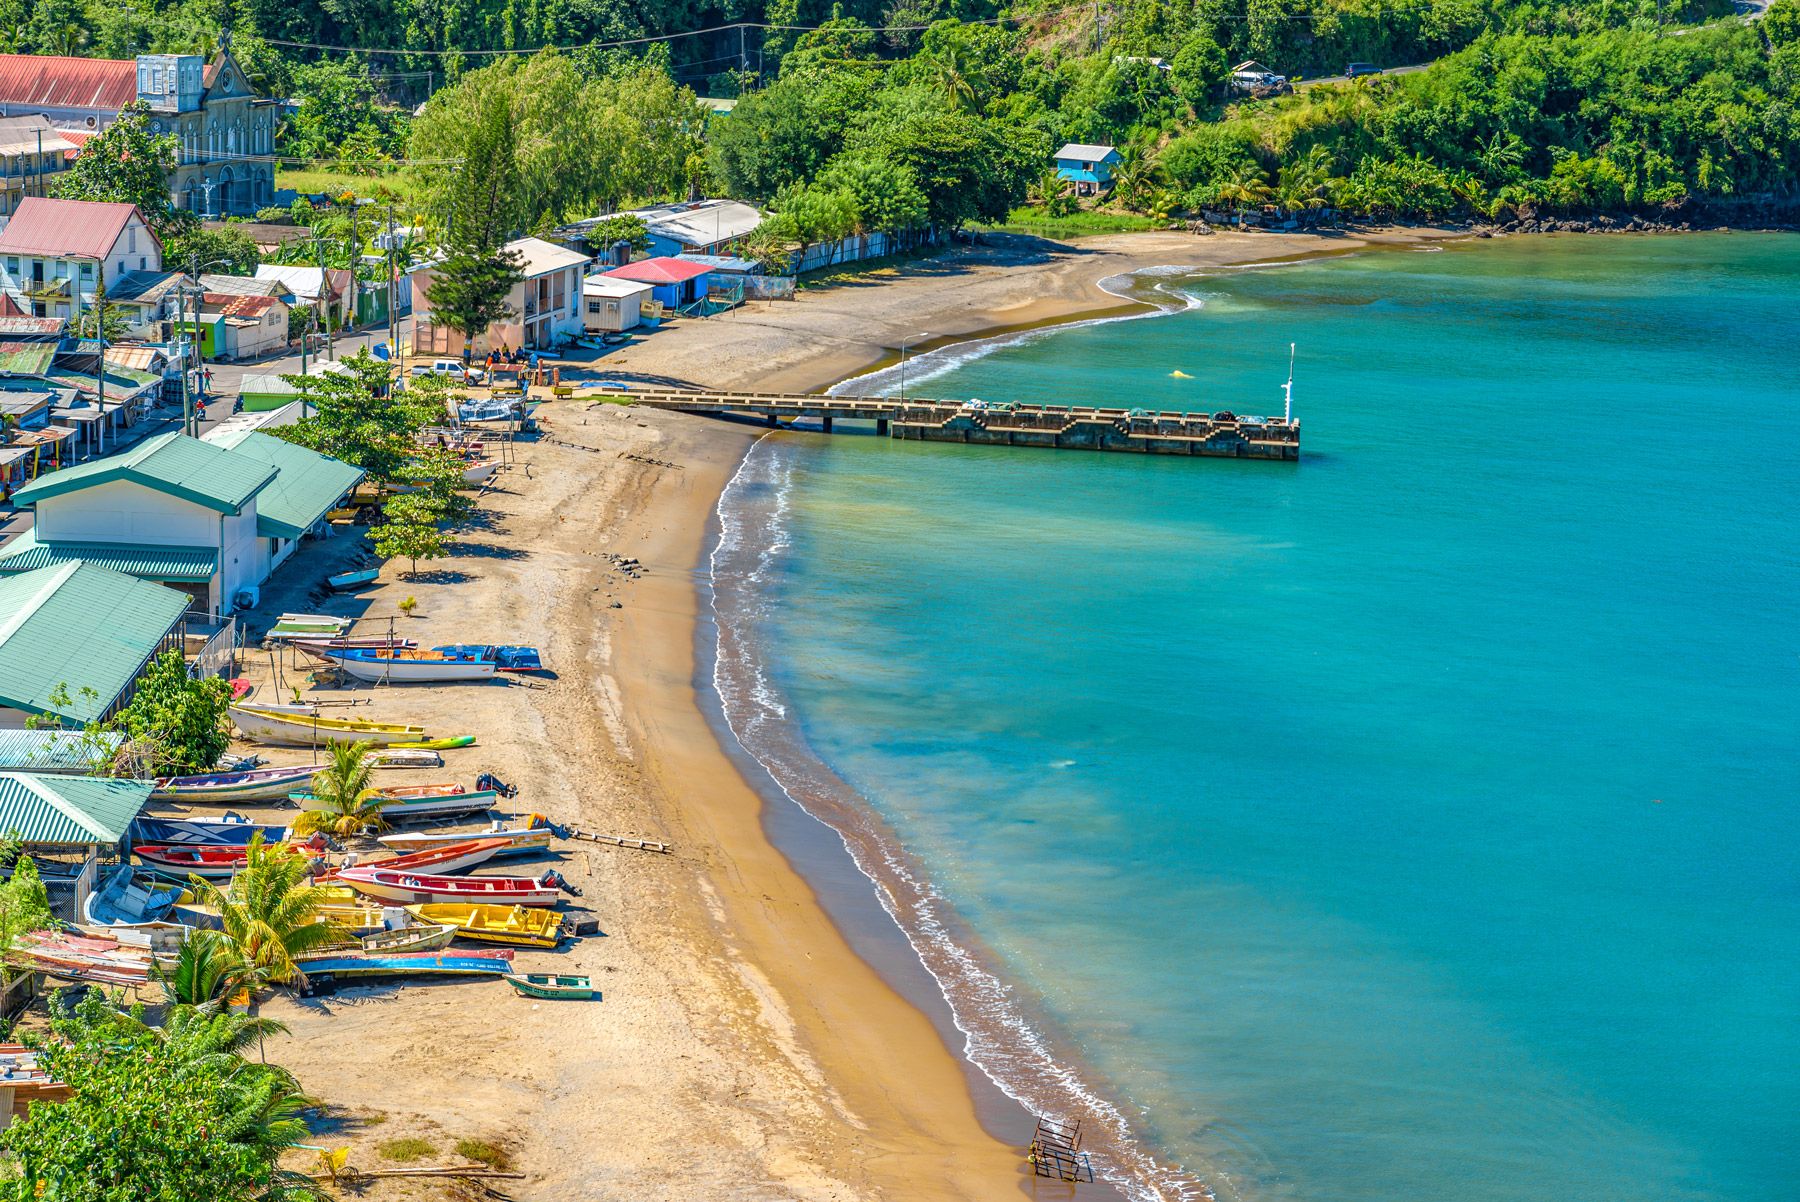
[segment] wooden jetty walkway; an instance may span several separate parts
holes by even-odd
[[[617,394],[633,403],[666,410],[764,419],[772,426],[798,419],[814,419],[828,432],[841,420],[874,422],[876,433],[902,439],[989,445],[1130,452],[1152,454],[1298,460],[1300,447],[1299,421],[1282,418],[1135,409],[1036,405],[909,398],[683,390],[634,389]]]

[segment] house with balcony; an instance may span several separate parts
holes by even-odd
[[[519,257],[523,277],[508,294],[510,316],[492,325],[477,338],[470,350],[477,355],[500,349],[552,350],[584,334],[582,276],[590,256],[531,236],[509,242],[504,249]],[[461,355],[465,342],[460,332],[435,322],[427,293],[438,264],[430,262],[411,271],[415,318],[413,348],[414,355]]]
[[[162,270],[162,245],[138,209],[130,204],[33,197],[24,198],[0,235],[0,291],[22,314],[67,319],[94,303],[98,282],[104,280],[108,288],[131,272],[156,273]]]
[[[57,175],[68,168],[68,152],[77,149],[77,143],[66,138],[41,114],[0,118],[0,221],[10,216],[26,196],[47,196]]]

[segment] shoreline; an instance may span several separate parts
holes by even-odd
[[[573,845],[556,867],[581,886],[603,933],[561,954],[521,953],[521,968],[593,973],[607,1000],[583,1009],[520,1003],[502,987],[359,987],[329,999],[283,999],[266,1008],[294,1032],[270,1043],[270,1057],[296,1067],[306,1088],[334,1105],[333,1142],[348,1142],[366,1167],[387,1138],[415,1132],[437,1141],[473,1136],[500,1143],[533,1186],[573,1198],[710,1198],[749,1191],[794,1198],[992,1199],[1029,1188],[1021,1154],[1030,1130],[996,1132],[974,1068],[931,1014],[885,976],[855,924],[838,922],[805,854],[790,855],[769,825],[770,808],[709,720],[702,601],[719,498],[761,429],[574,400],[543,407],[544,438],[521,444],[454,557],[407,580],[390,561],[377,589],[342,603],[343,612],[385,621],[403,596],[419,600],[418,638],[538,640],[557,675],[544,688],[507,686],[374,691],[373,716],[403,716],[442,731],[478,730],[479,746],[453,756],[433,780],[495,770],[522,790],[514,806],[590,829],[662,839],[677,847],[670,857]],[[597,366],[609,377],[782,389],[819,389],[878,363],[910,326],[929,325],[956,343],[1130,310],[1097,281],[1170,261],[1203,268],[1466,236],[1434,230],[1357,239],[1286,235],[1117,235],[1072,248],[999,246],[905,266],[872,295],[850,284],[803,294],[803,301],[679,325]],[[264,609],[307,609],[297,567]],[[312,574],[346,552],[325,542],[305,549]],[[457,1089],[443,1088],[446,1057],[456,1062]],[[617,557],[640,560],[643,573],[623,572]],[[403,1197],[384,1183],[370,1197]]]

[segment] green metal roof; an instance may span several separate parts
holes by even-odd
[[[100,756],[111,756],[124,741],[124,735],[116,732],[78,732],[54,730],[0,730],[0,771],[26,771],[44,773],[71,773],[85,775],[93,770],[93,761]]]
[[[23,533],[0,548],[0,574],[16,573],[82,560],[143,580],[162,582],[207,583],[218,571],[218,556],[213,548],[193,546],[162,546],[64,541],[39,541],[35,529]]]
[[[17,375],[37,375],[45,371],[50,365],[56,352],[57,343],[16,343],[0,344],[0,370]]]
[[[0,772],[0,833],[15,833],[27,845],[62,845],[111,844],[120,841],[148,799],[154,785],[148,781],[127,780],[17,772]]]
[[[193,502],[221,513],[235,514],[276,476],[275,469],[266,463],[174,431],[148,439],[121,453],[44,475],[14,493],[15,503],[24,505],[122,479]]]
[[[279,472],[272,484],[257,496],[258,534],[263,537],[296,539],[328,512],[366,474],[360,469],[272,436],[254,431],[229,431],[208,435],[208,442],[274,467]]]
[[[84,723],[101,717],[131,684],[164,637],[176,626],[192,601],[186,594],[99,566],[77,561],[0,578],[0,705]],[[68,697],[64,704],[51,700],[59,685]]]

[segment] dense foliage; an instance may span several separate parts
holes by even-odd
[[[139,678],[133,697],[106,725],[127,735],[155,776],[211,772],[229,746],[228,709],[231,697],[230,684],[216,676],[196,680],[190,674],[181,652],[173,647],[154,658]]]

